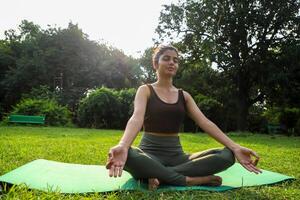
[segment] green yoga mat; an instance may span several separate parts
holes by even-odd
[[[105,168],[105,166],[73,164],[51,161],[42,159],[38,159],[22,166],[4,175],[0,176],[0,182],[14,184],[14,185],[25,184],[28,188],[46,191],[58,191],[62,193],[77,193],[100,192],[104,192],[120,190],[146,190],[148,185],[142,184],[135,180],[128,172],[124,171],[122,177],[115,178],[108,176],[108,172]],[[247,186],[253,186],[271,184],[294,178],[292,177],[265,170],[261,174],[257,175],[249,172],[243,168],[240,164],[237,163],[225,171],[217,174],[223,178],[223,185],[218,187],[204,186],[196,186],[188,187],[164,185],[159,186],[158,191],[175,190],[198,190],[221,191]]]

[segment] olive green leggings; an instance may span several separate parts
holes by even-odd
[[[156,136],[145,133],[138,148],[136,147],[131,147],[128,152],[128,157],[124,169],[130,173],[134,178],[139,179],[156,178],[163,183],[175,185],[186,185],[186,176],[194,177],[197,176],[208,176],[222,171],[233,165],[235,161],[235,158],[232,152],[228,148],[218,149],[212,149],[191,154],[185,154],[182,149],[179,138],[171,136],[169,137]]]

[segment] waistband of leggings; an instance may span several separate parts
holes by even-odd
[[[140,148],[146,152],[151,152],[151,153],[155,152],[159,152],[161,154],[167,154],[171,152],[176,153],[181,153],[183,152],[179,137],[180,136],[169,136],[171,137],[165,136],[158,136],[145,133],[144,133],[140,143],[139,145],[139,149]]]
[[[171,143],[175,144],[180,143],[180,139],[179,136],[161,136],[155,135],[145,132],[144,131],[142,138],[161,143],[165,143],[169,144]]]

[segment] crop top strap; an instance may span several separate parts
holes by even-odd
[[[187,111],[186,102],[183,91],[180,87],[179,91],[181,100],[184,105],[185,111]]]
[[[150,91],[150,97],[155,94],[155,92],[153,86],[150,84],[146,84],[148,87]]]
[[[153,88],[151,84],[146,84],[150,90],[152,93],[154,89]]]

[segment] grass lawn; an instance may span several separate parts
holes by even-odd
[[[219,193],[215,192],[197,191],[171,192],[139,192],[135,191],[127,192],[115,192],[103,194],[73,195],[64,195],[57,193],[50,193],[34,190],[29,190],[23,187],[15,187],[7,193],[0,195],[0,199],[103,199],[208,199],[300,199],[300,137],[289,137],[277,135],[273,136],[267,135],[239,134],[233,133],[229,136],[240,144],[253,149],[258,152],[261,157],[259,167],[264,169],[281,173],[297,178],[297,180],[292,182],[287,182],[270,186],[252,187],[238,189]],[[117,143],[122,135],[122,131],[114,130],[105,130],[70,128],[42,127],[17,126],[0,126],[0,176],[16,168],[33,160],[41,158],[45,159],[65,162],[85,164],[104,165],[106,161],[106,156],[109,148]],[[204,150],[208,148],[221,147],[221,145],[216,142],[205,134],[192,134],[186,133],[181,135],[181,140],[183,147],[186,152],[194,152]],[[140,134],[133,145],[137,145],[141,138]]]

